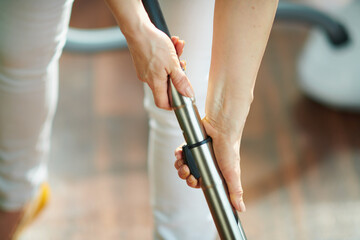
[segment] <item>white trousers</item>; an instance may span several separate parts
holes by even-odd
[[[9,210],[20,209],[28,200],[33,198],[40,184],[45,181],[47,175],[46,164],[46,159],[49,147],[51,123],[56,107],[58,86],[58,62],[66,37],[66,33],[72,4],[72,0],[0,0],[0,7],[0,207]]]
[[[0,207],[7,210],[19,209],[34,196],[41,183],[45,181],[47,176],[46,161],[49,148],[51,125],[56,106],[58,87],[58,61],[65,41],[71,9],[72,0],[1,0],[0,5]],[[149,157],[149,170],[151,193],[151,202],[153,209],[155,227],[154,229],[155,239],[214,239],[216,231],[201,190],[190,189],[185,182],[179,179],[174,168],[174,149],[183,142],[182,134],[173,113],[158,109],[154,104],[151,91],[145,85],[145,98],[144,103],[150,118]],[[209,71],[212,29],[213,1],[203,0],[191,0],[175,1],[163,0],[161,5],[171,33],[187,41],[183,57],[187,62],[187,73],[194,87],[199,109],[204,114],[208,70]]]

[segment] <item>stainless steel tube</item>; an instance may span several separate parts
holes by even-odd
[[[237,215],[230,202],[227,189],[226,184],[218,167],[215,158],[211,142],[206,142],[208,143],[190,149],[200,173],[200,183],[217,229],[221,239],[234,239],[245,240],[246,238],[245,234]],[[191,99],[183,96],[178,92],[170,81],[169,85],[170,95],[170,102],[175,112],[178,121],[183,133],[186,142],[190,145],[201,142],[208,138],[203,126],[195,103],[195,99]]]

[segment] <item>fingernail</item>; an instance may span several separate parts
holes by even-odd
[[[239,205],[240,212],[246,212],[246,207],[243,201],[241,200],[238,201],[238,207]]]
[[[187,97],[193,98],[194,97],[194,93],[193,89],[189,86],[188,86],[185,91]]]
[[[185,70],[186,72],[186,62],[187,61],[183,60],[180,62],[182,63],[181,66],[184,72]]]

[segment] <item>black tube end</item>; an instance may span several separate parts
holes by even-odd
[[[350,38],[348,32],[344,26],[340,24],[337,24],[337,27],[333,29],[335,30],[327,33],[328,38],[333,45],[338,47],[348,45],[346,44],[350,42]]]

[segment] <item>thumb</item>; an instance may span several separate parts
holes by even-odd
[[[206,131],[208,135],[212,137],[213,147],[217,163],[227,185],[231,203],[236,210],[245,213],[246,209],[243,198],[243,190],[241,182],[240,154],[239,150],[240,148],[240,139],[236,141],[230,141],[230,138],[221,134],[219,134],[219,130],[210,123],[208,114],[202,121],[204,125]]]
[[[179,63],[174,64],[176,67],[173,68],[170,73],[170,77],[175,87],[179,92],[181,94],[184,96],[192,98],[193,96],[194,98],[194,93],[193,89],[189,80],[182,69],[180,67]]]
[[[243,190],[240,178],[240,166],[236,167],[237,168],[227,169],[228,168],[223,166],[222,169],[220,168],[224,178],[227,184],[231,202],[237,211],[244,212],[246,211],[246,209],[243,198]]]

